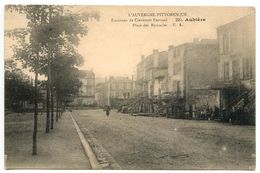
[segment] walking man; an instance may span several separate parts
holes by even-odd
[[[104,111],[106,111],[106,115],[109,116],[110,111],[110,107],[108,106],[106,106],[106,110]]]

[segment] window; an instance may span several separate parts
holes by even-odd
[[[131,88],[131,83],[127,83],[127,90],[130,90]]]
[[[116,89],[116,84],[115,83],[111,83],[111,89],[114,89],[112,90]]]
[[[232,70],[233,78],[234,80],[239,79],[240,72],[239,67],[239,61],[237,60],[233,60],[232,63]]]
[[[229,79],[229,62],[225,62],[224,65],[224,81],[230,80]]]
[[[174,49],[173,53],[173,57],[177,57],[180,56],[181,52],[180,53],[180,48],[175,48],[177,49]]]
[[[124,83],[119,83],[119,89],[124,89]]]
[[[223,53],[225,54],[229,53],[229,34],[223,34]]]
[[[246,46],[248,46],[247,37],[245,36],[247,36],[245,31],[242,31],[241,34],[241,39],[242,37],[241,44],[241,49]]]
[[[243,61],[243,78],[246,79],[250,78],[250,67],[249,58],[244,58]]]
[[[164,81],[162,84],[161,82],[161,89],[164,93],[167,89],[167,85]]]
[[[223,35],[220,34],[218,35],[219,39],[218,41],[219,45],[219,53],[222,54],[223,54]]]
[[[180,81],[174,80],[172,82],[172,92],[178,96],[180,96],[181,90]]]
[[[175,63],[173,66],[173,75],[176,75],[180,73],[181,69],[181,63]]]
[[[176,86],[177,90],[177,94],[181,93],[180,92],[180,81],[177,81]]]
[[[92,88],[87,87],[86,90],[86,96],[90,96],[93,95]]]

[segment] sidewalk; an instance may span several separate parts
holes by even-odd
[[[71,118],[68,113],[64,113],[59,122],[54,124],[54,130],[51,130],[49,134],[46,134],[44,129],[45,123],[45,115],[39,115],[38,142],[38,156],[32,156],[32,133],[33,125],[32,121],[33,115],[26,115],[28,120],[29,121],[23,120],[21,122],[13,123],[12,121],[8,122],[5,122],[5,153],[7,156],[6,169],[91,169],[90,164],[82,146],[78,135],[74,126]]]

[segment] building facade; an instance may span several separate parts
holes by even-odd
[[[96,92],[96,100],[99,106],[103,107],[101,106],[109,105],[116,108],[120,103],[120,101],[126,100],[131,98],[133,95],[133,80],[127,77],[109,77],[104,83],[100,83],[95,87],[97,87]]]
[[[198,39],[194,39],[194,41],[190,43],[185,43],[175,47],[173,46],[169,46],[168,55],[168,89],[171,94],[173,98],[178,98],[183,100],[184,104],[185,110],[192,110],[193,112],[207,107],[213,107],[218,104],[217,93],[216,91],[210,89],[211,85],[217,80],[217,69],[218,49],[217,40],[207,39],[203,39],[199,41]]]
[[[110,77],[107,82],[107,86],[106,90],[108,101],[107,105],[109,105],[114,108],[119,108],[120,103],[123,101],[131,98],[133,93],[133,82],[130,78],[126,77]]]
[[[242,107],[245,109],[254,109],[255,97],[255,14],[251,14],[237,20],[221,26],[217,27],[217,33],[219,48],[218,75],[218,82],[216,85],[216,89],[218,89],[220,93],[220,110],[223,111],[230,109],[233,107],[238,107],[236,108]]]
[[[107,102],[106,85],[106,84],[107,83],[104,82],[96,84],[95,97],[96,102],[99,107],[102,107],[107,104],[108,100]]]
[[[81,88],[80,86],[78,94],[77,97],[76,95],[72,104],[75,106],[93,106],[95,103],[95,73],[92,71],[84,70],[86,71],[83,71],[84,74],[82,78],[80,79],[82,83]]]
[[[160,97],[164,92],[165,94],[168,90],[167,79],[168,72],[167,74],[168,62],[168,52],[166,51],[159,52],[159,50],[155,49],[152,54],[146,57],[142,56],[141,60],[137,65],[137,71],[136,69],[137,75],[136,84],[136,88],[138,91],[139,95],[146,96],[150,98],[155,97]]]

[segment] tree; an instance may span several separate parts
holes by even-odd
[[[73,15],[62,15],[62,9],[58,8],[57,10],[55,6],[49,6],[49,12],[48,17],[49,15],[48,23],[44,25],[43,25],[37,33],[39,41],[43,44],[47,46],[48,52],[48,61],[47,72],[44,74],[47,74],[48,79],[47,96],[47,109],[46,130],[47,134],[49,131],[49,123],[51,122],[50,126],[52,130],[53,128],[54,119],[53,110],[53,94],[54,96],[51,76],[51,68],[52,62],[55,57],[55,52],[59,51],[60,49],[64,49],[65,46],[69,44],[75,44],[79,39],[79,34],[82,36],[86,34],[86,27],[84,27],[83,23],[79,21],[82,19],[78,17]],[[51,108],[51,120],[50,118],[49,111],[50,113],[49,108]],[[54,13],[54,11],[58,11],[58,13]],[[51,103],[50,105],[50,100],[48,99],[51,99]]]
[[[55,82],[53,84],[55,88],[56,93],[56,97],[60,100],[57,101],[65,105],[65,103],[69,102],[71,100],[67,99],[78,92],[80,85],[81,87],[81,82],[79,78],[82,77],[80,70],[78,70],[76,66],[82,65],[81,64],[82,58],[80,55],[76,56],[71,56],[67,54],[61,54],[58,59],[57,57],[53,63],[53,78]],[[64,71],[61,74],[60,71]]]
[[[7,59],[5,63],[5,105],[6,109],[10,109],[14,111],[19,113],[21,111],[25,111],[24,104],[25,102],[30,103],[32,103],[34,97],[32,93],[33,89],[33,87],[31,83],[30,77],[24,74],[21,70],[22,69],[17,68],[17,63],[11,59]]]
[[[38,113],[38,82],[39,64],[41,60],[43,65],[46,60],[46,50],[45,45],[38,41],[37,32],[41,26],[47,22],[47,16],[48,12],[47,10],[47,6],[32,6],[34,5],[25,6],[17,5],[19,6],[12,5],[10,6],[6,6],[6,10],[15,11],[20,13],[25,14],[28,21],[27,25],[28,27],[24,29],[17,29],[10,31],[6,31],[6,35],[17,39],[17,44],[13,46],[14,58],[21,61],[24,68],[28,68],[35,73],[35,80],[34,105],[35,109],[34,114],[34,121],[33,142],[33,150],[32,154],[35,155],[37,154],[37,135]]]
[[[51,128],[53,128],[53,119],[54,121],[53,112],[53,96],[54,96],[51,76],[51,67],[54,60],[58,56],[55,56],[61,52],[66,52],[70,51],[70,55],[75,54],[77,57],[77,52],[75,48],[79,43],[80,37],[81,37],[87,34],[87,28],[85,25],[85,21],[88,21],[89,17],[99,19],[99,15],[95,13],[88,15],[87,13],[79,14],[63,13],[63,10],[59,8],[58,10],[56,8],[56,6],[49,6],[49,20],[47,24],[43,25],[37,33],[39,41],[43,44],[47,45],[48,51],[48,67],[46,72],[45,70],[45,75],[46,73],[48,78],[47,97],[47,111],[46,132],[50,131],[49,130],[49,93],[51,96]],[[57,11],[60,12],[53,15],[53,11]]]
[[[54,90],[56,94],[56,101],[60,106],[61,104],[65,105],[65,102],[68,101],[68,97],[71,97],[71,95],[75,95],[78,91],[78,90],[81,85],[80,79],[78,78],[82,77],[82,73],[77,68],[77,66],[80,66],[83,62],[83,57],[79,54],[75,51],[77,50],[69,49],[67,50],[63,49],[62,52],[56,52],[55,57],[52,61],[52,65],[51,67],[53,83]],[[56,114],[56,122],[58,119],[58,112]],[[58,111],[59,109],[61,107],[56,105]],[[47,71],[47,68],[43,69],[43,70]]]
[[[55,57],[55,53],[72,47],[73,49],[79,42],[79,38],[87,34],[87,28],[84,23],[90,18],[94,18],[99,19],[99,15],[76,14],[66,13],[65,14],[63,6],[41,5],[29,5],[25,6],[19,5],[12,5],[10,6],[6,6],[6,10],[15,11],[19,13],[25,14],[28,21],[27,28],[21,28],[10,31],[6,31],[6,36],[17,38],[17,44],[13,46],[14,54],[14,58],[21,61],[24,68],[28,68],[35,73],[35,104],[34,121],[33,144],[33,155],[37,155],[37,133],[38,111],[38,104],[37,106],[38,98],[37,92],[38,80],[38,72],[45,74],[48,78],[47,98],[46,132],[49,133],[49,108],[50,106],[49,99],[51,84],[51,62]],[[44,72],[45,66],[48,70]]]

